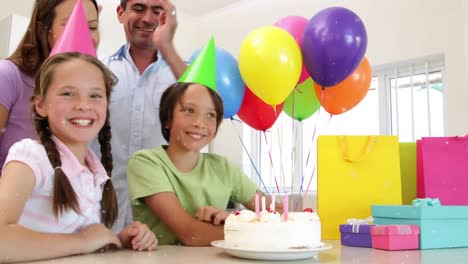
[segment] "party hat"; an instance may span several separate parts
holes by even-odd
[[[94,47],[86,16],[83,7],[82,0],[78,0],[72,12],[64,29],[59,38],[55,44],[49,56],[59,53],[66,52],[78,52],[91,55],[96,57],[96,51]]]
[[[216,91],[216,52],[214,38],[212,37],[206,46],[202,49],[198,55],[189,66],[177,82],[194,83],[200,84],[212,89],[212,90]]]

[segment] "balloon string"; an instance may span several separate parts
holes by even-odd
[[[251,164],[255,171],[259,179],[259,180],[264,187],[265,192],[268,194],[266,195],[270,195],[266,186],[262,179],[258,170],[256,166],[243,141],[240,135],[240,133],[235,126],[233,122],[234,121],[242,122],[239,120],[237,120],[233,118],[231,118],[231,123],[233,127],[236,131],[241,144],[249,159],[251,163]]]
[[[273,175],[275,182],[278,193],[279,193],[279,187],[275,173],[273,163],[272,156],[270,150],[269,144],[267,139],[265,131],[263,131],[264,138],[267,146],[267,150],[269,155],[270,163],[272,172],[273,170]]]
[[[280,134],[280,130],[278,125],[277,128],[277,135],[278,143],[279,147],[280,157],[283,157],[282,150],[282,144]],[[285,176],[283,163],[281,163],[280,168],[281,168],[282,178],[283,186],[285,187],[286,185],[285,180]]]
[[[311,153],[312,147],[316,133],[318,127],[317,123],[318,124],[322,107],[319,107],[317,114],[317,116],[311,143],[306,161],[305,169],[306,168],[308,167],[309,158]],[[305,191],[304,198],[308,191],[312,180],[315,173],[315,169],[317,165],[317,154],[316,157],[311,177],[309,180],[309,182]],[[319,101],[321,104],[323,100],[325,95],[325,86],[322,86],[322,92]],[[303,190],[303,185],[305,177],[306,176],[302,175],[300,192],[304,191]]]
[[[294,172],[295,166],[294,156],[295,150],[295,145],[296,140],[295,135],[295,94],[293,91],[292,104],[292,117],[293,115],[292,122],[292,127],[291,125],[292,132],[291,130],[292,136],[292,145],[290,159],[291,157],[291,193],[294,189],[294,180],[295,176]],[[297,85],[296,88],[297,90]]]
[[[298,93],[303,94],[303,93],[298,87],[297,85],[295,88],[295,89]],[[294,109],[294,108],[293,107],[293,109]]]
[[[304,199],[306,197],[307,193],[309,190],[310,186],[315,174],[316,166],[317,163],[315,163],[312,171],[312,174],[307,185],[307,187],[304,193],[303,198]]]
[[[309,145],[309,150],[307,156],[304,172],[302,176],[300,190],[301,193],[303,191],[303,187],[305,176],[305,172],[308,167],[309,160],[312,149],[313,144],[315,139],[318,126],[319,117],[320,117],[321,108],[320,106],[317,112],[316,119],[316,120],[311,141],[311,142]],[[314,164],[316,164],[315,162]]]
[[[309,149],[306,161],[306,163],[305,167],[307,168],[311,152],[312,148],[312,145],[314,141],[317,130],[317,125],[321,109],[321,107],[319,107],[317,114],[317,116],[313,132],[311,143],[309,145]]]
[[[315,162],[311,177],[308,184],[305,192],[304,193],[303,199],[304,198],[305,198],[308,191],[310,187],[310,185],[315,174],[316,164],[317,166],[317,160],[316,163]],[[330,116],[328,122],[328,126],[329,126],[331,118],[334,116],[330,114]]]

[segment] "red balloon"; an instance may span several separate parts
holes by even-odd
[[[267,104],[259,98],[246,86],[245,93],[239,112],[237,114],[240,119],[251,127],[257,130],[264,131],[270,128],[275,122],[281,113],[283,108],[283,102],[275,107]]]

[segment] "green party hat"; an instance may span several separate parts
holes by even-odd
[[[182,83],[195,83],[203,85],[210,88],[215,91],[217,90],[216,85],[216,52],[214,38],[212,37],[208,43],[200,52],[183,74],[178,81]]]

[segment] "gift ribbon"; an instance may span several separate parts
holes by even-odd
[[[417,206],[440,206],[441,204],[439,199],[437,198],[431,199],[433,198],[417,198],[412,201],[412,205]]]
[[[346,220],[346,223],[350,225],[352,225],[352,233],[359,233],[359,229],[360,225],[367,225],[372,224],[373,220],[374,220],[372,216],[362,219],[351,218]]]

